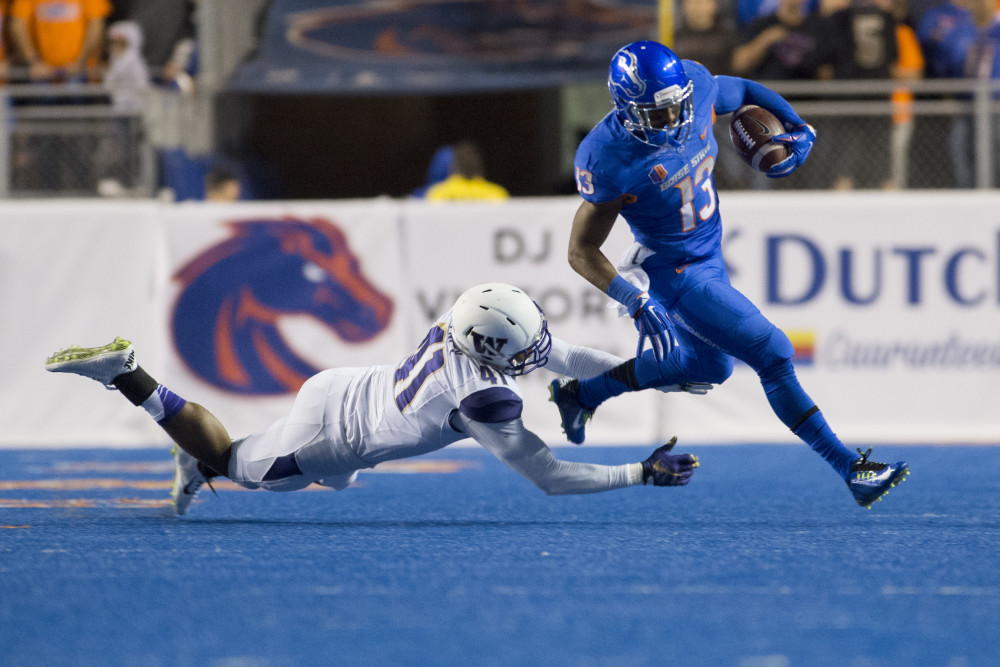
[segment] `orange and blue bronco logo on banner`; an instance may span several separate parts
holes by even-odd
[[[270,395],[293,392],[319,370],[292,350],[278,326],[282,317],[307,316],[324,325],[348,345],[368,341],[388,327],[395,304],[364,276],[359,259],[351,250],[342,231],[331,222],[318,219],[308,221],[288,218],[230,222],[230,237],[201,252],[174,274],[182,289],[173,308],[171,329],[176,349],[189,370],[215,387],[243,394]]]

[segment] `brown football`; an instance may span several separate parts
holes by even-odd
[[[772,137],[786,132],[780,120],[764,108],[754,105],[744,105],[733,113],[730,125],[730,138],[737,152],[746,163],[756,170],[766,173],[770,168],[788,157],[789,151],[785,144],[771,142]]]

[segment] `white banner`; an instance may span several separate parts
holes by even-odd
[[[11,447],[34,445],[133,445],[140,441],[164,440],[161,430],[141,411],[130,410],[118,392],[105,391],[86,378],[52,376],[43,369],[46,356],[68,344],[97,345],[110,342],[117,334],[157,342],[147,348],[152,357],[159,355],[162,304],[157,298],[159,278],[165,267],[158,263],[164,248],[157,205],[84,202],[6,202],[0,205],[0,292],[3,353],[0,357],[0,445]]]
[[[3,306],[4,382],[0,387],[0,446],[141,445],[166,443],[166,437],[143,412],[84,378],[47,375],[42,360],[61,345],[100,345],[119,335],[134,340],[141,364],[168,387],[217,413],[235,437],[260,427],[288,411],[296,384],[316,368],[393,362],[413,350],[432,320],[472,284],[500,279],[523,287],[544,307],[556,337],[630,357],[637,339],[633,326],[606,307],[608,300],[570,269],[565,256],[577,197],[513,200],[504,204],[434,204],[393,200],[179,205],[126,202],[17,202],[0,204],[0,296]],[[722,194],[725,248],[734,283],[794,340],[799,379],[841,437],[849,443],[944,442],[997,443],[1000,415],[987,405],[1000,372],[1000,195],[976,193]],[[599,409],[587,434],[590,444],[653,444],[674,434],[689,443],[796,441],[770,410],[755,374],[739,363],[732,378],[705,397],[647,392],[614,398]],[[554,375],[544,370],[525,378],[525,421],[552,445],[565,443],[545,387]],[[614,262],[632,239],[621,221],[603,249]]]
[[[789,334],[800,353],[796,365],[800,380],[842,439],[853,442],[998,442],[1000,415],[987,406],[1000,372],[1000,199],[993,193],[912,193],[893,195],[874,193],[845,195],[742,196],[725,198],[726,241],[725,253],[734,275],[733,282],[776,324]],[[730,430],[732,440],[775,440],[778,435],[752,419],[747,430]],[[719,418],[713,407],[695,405],[690,416],[700,418],[692,427],[708,427]],[[767,411],[766,403],[754,403],[750,390],[733,410]],[[743,367],[747,385],[756,385],[756,377]],[[727,382],[715,398],[729,394]],[[734,384],[745,385],[737,372]]]
[[[417,316],[426,328],[434,316],[447,309],[465,289],[479,283],[495,281],[509,282],[523,288],[545,310],[552,334],[569,342],[598,348],[627,359],[635,355],[636,333],[630,320],[618,319],[616,311],[606,306],[611,300],[574,273],[566,259],[571,222],[579,201],[576,197],[545,199],[515,199],[506,205],[452,204],[448,206],[418,203],[408,205],[405,215],[411,292],[406,298],[417,306]],[[588,425],[588,443],[637,443],[661,439],[662,414],[657,408],[666,395],[658,392],[642,392],[605,403]],[[556,408],[548,399],[548,385],[556,376],[544,369],[518,380],[525,392],[524,422],[550,443],[566,444]],[[616,228],[606,247],[615,259],[632,241],[626,227]],[[697,397],[675,395],[686,404]]]
[[[400,302],[400,287],[407,282],[402,271],[398,207],[387,201],[342,203],[220,206],[189,204],[164,210],[170,277],[163,300],[168,310],[164,328],[169,342],[162,382],[178,394],[210,408],[236,438],[259,429],[288,412],[295,391],[308,377],[325,368],[393,363],[409,345],[407,304]]]

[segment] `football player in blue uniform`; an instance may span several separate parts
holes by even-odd
[[[608,82],[615,108],[582,140],[575,157],[577,188],[584,199],[573,220],[568,260],[575,271],[621,304],[622,311],[631,315],[639,332],[637,357],[601,375],[582,381],[563,379],[549,385],[569,441],[579,444],[584,440],[585,423],[601,403],[615,395],[663,385],[683,385],[694,382],[721,383],[732,374],[735,356],[757,371],[771,407],[782,422],[829,463],[846,482],[858,504],[869,507],[908,475],[907,463],[882,464],[867,459],[871,451],[856,454],[843,445],[799,383],[792,364],[793,348],[787,336],[761,314],[757,307],[731,285],[721,251],[721,222],[717,193],[712,176],[718,145],[711,128],[717,115],[728,114],[745,104],[755,104],[772,112],[788,130],[772,139],[789,147],[789,157],[771,167],[768,177],[788,176],[807,159],[817,134],[779,94],[753,81],[729,76],[714,76],[700,63],[680,59],[669,48],[654,41],[640,41],[622,47],[611,59]],[[617,269],[600,250],[620,214],[636,238]]]

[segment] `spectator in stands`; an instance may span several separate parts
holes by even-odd
[[[891,171],[889,181],[884,185],[888,189],[902,189],[908,187],[909,177],[909,152],[914,126],[913,104],[914,98],[913,92],[906,85],[902,85],[891,94],[892,108],[892,130],[890,138]],[[893,12],[896,22],[897,59],[893,66],[892,78],[902,83],[923,79],[925,68],[925,60],[915,31],[909,21],[909,5],[907,0],[894,0],[893,5]]]
[[[107,33],[109,48],[109,66],[102,80],[110,92],[113,111],[117,113],[136,113],[142,111],[145,93],[149,86],[150,80],[148,66],[142,54],[144,34],[140,25],[131,21],[121,21],[111,24]]]
[[[111,9],[109,0],[12,0],[9,7],[8,27],[14,63],[19,65],[15,81],[52,82],[81,81],[98,78],[105,20]],[[13,177],[20,190],[40,192],[94,192],[98,175],[93,168],[96,140],[93,136],[65,136],[53,134],[30,135],[18,135],[13,138],[11,150],[14,156],[15,171]],[[14,104],[45,105],[75,104],[82,100],[63,97],[16,99]]]
[[[732,53],[738,39],[735,27],[730,19],[721,15],[719,0],[681,0],[679,7],[679,25],[674,35],[673,50],[684,58],[698,61],[715,74],[731,74]]]
[[[10,76],[10,55],[9,40],[6,30],[2,29],[9,15],[9,0],[3,0],[0,4],[0,84],[7,83]]]
[[[941,78],[960,77],[963,73],[963,54],[955,51],[955,47],[975,32],[975,25],[970,8],[971,0],[948,0],[932,7],[926,11],[917,26],[917,36],[926,61],[926,73],[929,78]],[[959,38],[962,34],[967,37]]]
[[[966,25],[951,31],[940,45],[942,51],[953,64],[952,75],[972,79],[987,80],[1000,78],[1000,20],[997,13],[996,0],[970,0],[969,9],[972,22],[972,30]],[[972,116],[959,116],[954,120],[949,137],[949,145],[956,186],[963,189],[977,186],[976,158],[978,145],[984,138],[976,137],[975,120]],[[1000,116],[992,115],[990,119],[990,152],[994,159],[992,179],[996,179],[996,165],[1000,157]],[[995,93],[993,99],[998,99]]]
[[[97,158],[99,175],[98,192],[103,196],[122,196],[127,193],[127,188],[138,184],[131,182],[138,171],[139,158],[138,138],[142,136],[142,113],[149,84],[149,71],[142,55],[143,31],[137,23],[130,21],[118,21],[109,26],[107,37],[109,48],[109,65],[103,79],[105,86],[109,89],[114,116],[111,120],[111,130],[99,145]]]
[[[503,186],[489,181],[485,177],[484,160],[477,145],[470,141],[463,141],[455,146],[451,172],[447,179],[429,188],[426,194],[427,201],[438,201],[481,200],[500,201],[509,199],[509,193]]]
[[[826,34],[831,42],[828,52],[833,68],[832,74],[834,79],[890,79],[892,64],[896,61],[897,49],[895,33],[896,20],[892,12],[892,4],[883,0],[821,0],[821,12],[826,19]]]
[[[697,61],[704,65],[714,74],[732,74],[732,56],[738,37],[734,20],[721,11],[720,0],[681,0],[679,7],[679,20],[672,48],[680,57]],[[748,186],[747,181],[753,178],[753,172],[748,170],[735,151],[722,149],[717,154],[714,177],[719,188],[743,189]],[[728,142],[728,123],[717,123],[713,128],[719,141]],[[574,178],[573,192],[576,191]]]
[[[825,23],[817,13],[808,11],[812,0],[780,0],[775,13],[758,18],[740,29],[741,40],[733,52],[731,72],[737,77],[765,80],[794,80],[799,79],[814,80],[821,77],[821,66],[825,61],[822,49]],[[743,177],[753,189],[764,190],[791,187],[789,184],[747,172]],[[815,124],[818,134],[824,134],[822,118]],[[821,154],[826,146],[824,141],[817,145],[817,155]],[[828,70],[822,76],[829,79]]]
[[[437,149],[433,155],[428,165],[426,176],[424,184],[412,191],[410,197],[421,198],[425,197],[428,189],[433,186],[447,179],[451,172],[454,159],[454,154],[455,148],[451,145],[445,145]]]
[[[916,32],[926,63],[926,77],[931,78],[958,78],[964,75],[964,55],[959,46],[973,37],[976,29],[970,8],[971,0],[946,0],[927,9],[918,24]],[[965,158],[955,152],[964,150],[969,131],[968,122],[955,117],[948,132],[948,150],[951,157],[954,183],[960,187],[972,187],[973,176]]]
[[[114,0],[114,9],[109,20],[123,20],[134,21],[142,27],[146,37],[142,53],[150,69],[154,84],[176,87],[187,92],[192,85],[196,67],[196,30],[194,18],[196,3],[192,0]]]
[[[9,30],[12,46],[19,60],[27,65],[29,80],[44,81],[81,80],[97,69],[101,52],[105,21],[112,8],[108,0],[13,0],[10,7]]]
[[[961,71],[962,76],[981,80],[986,79],[998,78],[998,57],[997,48],[1000,35],[1000,14],[998,14],[997,0],[970,0],[969,9],[975,30],[955,31],[946,45],[946,49],[955,54],[962,64]]]
[[[746,78],[767,80],[784,79],[815,79],[819,76],[820,66],[824,61],[821,46],[825,23],[817,14],[808,12],[808,0],[780,0],[777,10],[772,14],[755,20],[744,28],[741,42],[733,52],[732,70],[735,75]]]
[[[891,11],[891,4],[882,4],[884,0],[821,0],[820,11],[825,23],[823,51],[834,80],[890,79],[894,73],[893,66],[897,59],[896,21]],[[889,142],[891,119],[883,114],[861,117],[835,117],[828,120],[823,129],[837,150],[827,154],[833,178],[832,187],[839,191],[856,187],[880,188],[890,179],[890,153]]]
[[[735,4],[736,14],[736,19],[740,27],[747,26],[757,20],[774,14],[778,7],[778,0],[737,0]]]
[[[216,167],[209,170],[205,178],[205,200],[213,202],[231,202],[238,201],[241,197],[241,183],[236,172],[225,167]]]

